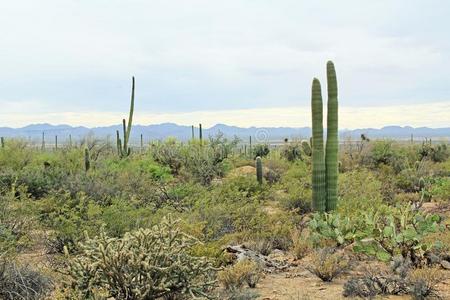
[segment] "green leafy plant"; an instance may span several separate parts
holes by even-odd
[[[367,240],[359,239],[358,243],[353,247],[355,251],[364,253],[375,256],[381,260],[388,261],[395,255],[400,254],[405,258],[409,258],[416,265],[421,263],[424,258],[424,254],[432,249],[433,245],[424,241],[424,237],[429,234],[442,230],[440,223],[440,217],[436,215],[425,214],[419,211],[413,211],[408,205],[403,207],[393,208],[387,213],[383,215],[377,215],[372,222],[367,223]]]

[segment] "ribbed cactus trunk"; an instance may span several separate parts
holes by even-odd
[[[251,158],[252,155],[252,137],[250,134],[249,139],[249,152]]]
[[[45,151],[45,134],[43,131],[42,134],[41,149],[43,151]]]
[[[191,125],[191,137],[193,141],[195,137],[194,127],[195,126]]]
[[[58,150],[58,137],[59,136],[55,135],[55,150]]]
[[[327,80],[328,98],[327,127],[327,136],[325,160],[326,168],[327,196],[327,203],[326,207],[327,211],[335,210],[337,205],[338,191],[338,94],[336,74],[334,65],[330,60],[327,64]]]
[[[312,188],[312,205],[314,210],[322,212],[326,210],[326,180],[323,138],[323,110],[321,90],[321,86],[318,79],[314,78],[312,86],[312,96],[311,100],[312,114]]]
[[[143,134],[141,134],[140,137],[140,151],[142,155],[144,149],[142,148],[144,148],[143,141]]]
[[[199,138],[201,142],[203,137],[202,129],[202,125],[200,122],[199,127]]]
[[[85,171],[88,172],[90,168],[90,156],[88,148],[85,148],[84,157],[84,159]]]
[[[263,183],[263,178],[262,161],[260,156],[256,157],[256,170],[257,180],[260,185]]]

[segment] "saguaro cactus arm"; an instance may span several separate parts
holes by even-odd
[[[128,124],[127,126],[126,137],[128,143],[130,139],[132,124],[134,109],[135,90],[135,78],[133,75],[132,80],[132,88],[131,99],[129,115]]]
[[[312,149],[313,147],[312,156],[312,205],[314,210],[319,211],[326,211],[326,186],[325,165],[324,156],[323,133],[323,108],[321,90],[321,86],[318,79],[314,78],[312,86],[312,96],[311,100],[312,114],[312,129],[313,137]]]
[[[327,128],[327,132],[326,153],[325,157],[327,190],[327,211],[335,210],[337,205],[338,192],[338,117],[338,94],[336,74],[334,65],[330,60],[327,64],[327,81],[328,97]]]

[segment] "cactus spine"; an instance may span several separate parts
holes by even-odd
[[[338,175],[338,114],[337,83],[335,69],[333,64],[330,60],[327,64],[328,105],[327,126],[327,133],[326,152],[324,156],[323,133],[323,120],[321,87],[318,79],[314,78],[312,88],[312,129],[313,133],[312,140],[312,158],[313,162],[312,171],[313,201],[313,209],[317,211],[331,211],[335,209],[337,205]]]
[[[118,153],[121,158],[129,156],[131,152],[131,148],[127,147],[130,140],[131,131],[133,115],[134,111],[135,86],[135,79],[133,75],[132,80],[132,86],[131,101],[128,121],[128,125],[126,124],[126,120],[124,119],[122,120],[123,134],[123,142],[120,138],[119,131],[116,131],[117,139],[117,145]]]
[[[312,114],[312,130],[313,134],[312,138],[313,142],[312,161],[313,161],[312,168],[312,205],[314,210],[319,211],[326,211],[326,183],[324,154],[323,139],[323,113],[321,89],[320,83],[318,79],[314,78],[312,86],[312,96],[311,100]]]
[[[327,203],[326,207],[327,211],[335,210],[337,205],[338,191],[338,92],[336,74],[334,65],[331,61],[327,61],[327,79],[328,101],[327,105],[328,109],[327,116],[327,131],[326,152],[325,156],[327,191]]]
[[[260,156],[256,157],[256,170],[257,180],[260,185],[263,183],[263,178],[262,161]]]
[[[84,159],[85,171],[88,172],[90,168],[90,156],[88,148],[85,148],[84,155]]]

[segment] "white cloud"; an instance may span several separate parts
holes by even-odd
[[[0,5],[0,96],[10,103],[6,109],[2,100],[4,122],[8,124],[23,124],[27,120],[56,121],[65,123],[80,122],[89,111],[105,117],[98,122],[112,121],[127,104],[129,77],[137,75],[137,111],[173,112],[166,118],[188,116],[202,110],[220,110],[220,119],[234,121],[234,116],[223,113],[245,109],[274,111],[271,107],[307,107],[312,77],[324,78],[325,60],[332,59],[336,62],[342,107],[361,107],[359,116],[375,110],[383,113],[367,126],[379,126],[380,120],[396,124],[408,124],[401,113],[395,117],[389,107],[383,111],[372,106],[400,107],[404,105],[421,103],[432,111],[450,97],[448,87],[450,80],[450,42],[442,37],[447,35],[450,21],[446,14],[450,7],[446,1],[382,0],[363,3],[359,0],[334,1],[328,0],[309,1],[287,0],[276,1],[152,0],[25,0],[21,1],[3,1]],[[417,114],[410,112],[412,122],[433,126],[443,123],[427,113]],[[345,120],[350,128],[357,121]],[[362,117],[360,124],[371,118]]]

